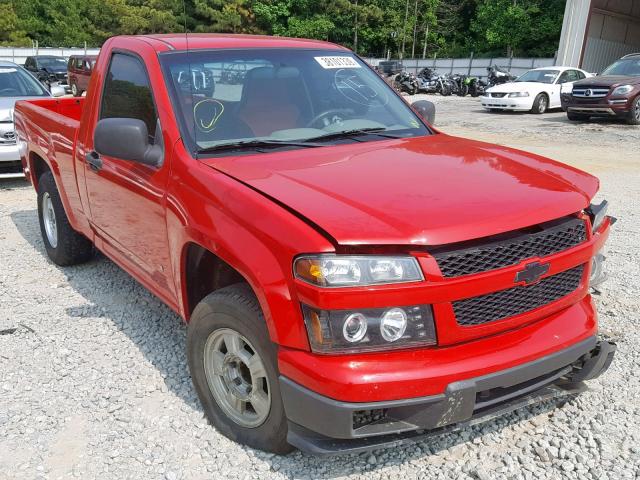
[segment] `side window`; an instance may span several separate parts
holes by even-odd
[[[577,79],[580,80],[586,78],[586,76],[582,71],[578,71],[576,70]]]
[[[152,142],[155,133],[157,117],[146,69],[139,59],[131,55],[115,53],[112,58],[105,80],[103,91],[100,115],[100,119],[111,118],[133,118],[141,120],[147,125],[149,136]]]

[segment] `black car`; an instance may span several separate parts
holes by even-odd
[[[27,70],[31,72],[48,88],[53,84],[59,84],[65,88],[65,91],[69,91],[67,67],[67,59],[61,56],[45,55],[27,56],[24,66]]]

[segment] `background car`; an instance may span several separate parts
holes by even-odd
[[[525,111],[540,114],[551,108],[561,108],[561,91],[570,91],[572,83],[593,75],[578,68],[553,66],[533,69],[528,71],[514,81],[488,88],[480,98],[482,106],[489,110],[502,110]]]
[[[16,100],[31,99],[65,95],[62,87],[54,85],[51,93],[32,75],[22,67],[12,62],[0,60],[0,178],[22,176],[22,167],[19,152],[19,147],[14,130],[13,115],[14,107]]]
[[[77,97],[81,96],[83,92],[85,92],[88,87],[90,77],[98,55],[73,55],[69,57],[67,65],[68,79],[68,83],[72,94]]]
[[[630,125],[640,125],[640,53],[626,55],[615,62],[604,70],[601,76],[581,81],[573,85],[571,92],[562,93],[562,106],[567,112],[568,119],[574,121],[587,120],[594,116],[603,117],[615,117],[623,119]]]
[[[29,71],[48,88],[55,84],[59,84],[64,87],[66,92],[70,92],[70,88],[68,84],[67,69],[67,61],[64,57],[49,55],[28,56],[23,67]]]

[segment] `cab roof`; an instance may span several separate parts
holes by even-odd
[[[258,35],[226,34],[212,34],[190,33],[186,35],[182,33],[169,34],[143,35],[135,37],[149,41],[156,49],[183,50],[224,49],[235,48],[291,48],[337,50],[347,50],[346,48],[332,43],[318,40]]]

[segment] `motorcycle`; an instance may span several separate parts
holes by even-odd
[[[507,70],[497,66],[498,65],[494,65],[487,67],[488,81],[488,86],[492,86],[505,83],[510,82],[516,79],[517,77]]]
[[[444,96],[448,96],[452,94],[454,90],[455,85],[451,78],[451,74],[445,74],[443,75],[439,75],[436,79],[436,92]]]
[[[407,93],[410,95],[415,95],[418,91],[418,81],[415,75],[406,71],[402,71],[395,77],[393,87],[401,93]]]
[[[437,84],[438,76],[434,70],[425,66],[418,74],[416,78],[418,82],[418,91],[422,93],[436,93],[438,86]]]
[[[486,82],[483,81],[476,77],[468,76],[464,80],[465,86],[468,94],[469,94],[473,97],[477,97],[482,94],[487,86]]]

